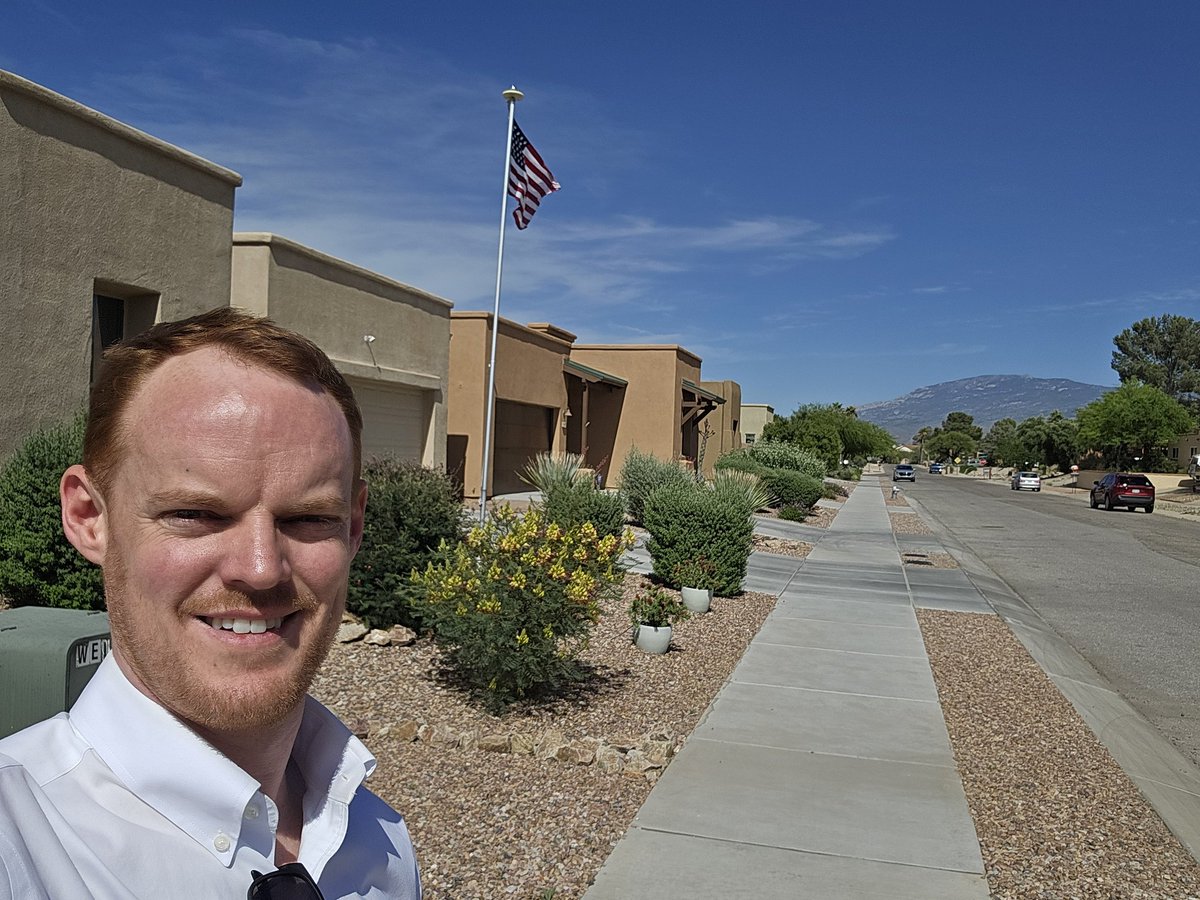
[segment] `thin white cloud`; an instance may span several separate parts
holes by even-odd
[[[160,63],[147,62],[144,70],[101,76],[105,96],[117,98],[134,125],[242,173],[246,182],[237,195],[236,226],[239,230],[272,231],[450,299],[460,308],[490,308],[493,292],[503,141],[503,104],[495,82],[433,53],[406,47],[384,47],[371,40],[311,40],[267,30],[241,29],[216,37],[177,36]],[[624,185],[630,169],[644,166],[653,140],[603,116],[594,99],[553,83],[539,88],[537,129],[526,128],[567,187],[546,199],[531,228],[517,234],[510,225],[505,257],[506,296],[524,308],[542,308],[551,320],[568,318],[584,328],[610,317],[612,307],[637,303],[641,314],[673,315],[678,303],[720,303],[724,297],[684,297],[698,273],[738,270],[747,278],[789,269],[810,260],[843,260],[861,257],[895,238],[888,227],[860,228],[765,212],[688,225],[661,221],[649,210],[636,210]]]

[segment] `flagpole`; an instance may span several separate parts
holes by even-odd
[[[502,276],[505,228],[507,209],[508,186],[516,103],[525,95],[514,86],[502,92],[508,106],[508,122],[501,194],[502,198],[500,216],[498,256],[497,260],[495,294],[488,371],[488,381],[486,403],[486,421],[483,441],[479,519],[481,526],[486,520],[486,505],[488,493],[491,448],[494,412],[495,380],[495,370]]]

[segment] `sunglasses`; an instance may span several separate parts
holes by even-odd
[[[247,893],[248,900],[325,900],[317,884],[300,862],[284,864],[276,870],[265,874],[252,870],[253,881]]]

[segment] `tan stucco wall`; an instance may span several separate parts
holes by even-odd
[[[723,398],[725,402],[719,405],[702,420],[700,427],[702,431],[706,422],[712,432],[704,452],[703,473],[708,479],[712,477],[716,460],[724,453],[742,447],[741,420],[741,389],[738,382],[730,380],[700,382],[700,386],[706,390]]]
[[[754,435],[756,440],[761,440],[763,427],[774,420],[774,410],[770,405],[764,404],[741,403],[741,423],[740,427],[743,443],[748,435]]]
[[[146,298],[157,320],[175,319],[229,304],[230,246],[235,188],[242,182],[239,175],[143,133],[11,73],[0,71],[0,311],[4,324],[4,353],[0,355],[0,381],[5,387],[0,406],[0,456],[10,451],[29,430],[67,417],[84,404],[90,380],[92,297],[97,290],[124,299]]]
[[[445,465],[450,354],[450,302],[274,234],[238,233],[233,236],[231,303],[308,336],[329,355],[343,374],[378,383],[403,385],[424,391],[428,403],[421,463],[439,468]],[[363,337],[368,334],[376,337],[369,347]]]
[[[483,438],[486,422],[487,365],[490,353],[492,313],[475,311],[454,311],[451,316],[449,415],[448,420],[448,463],[451,469],[461,465],[464,496],[479,497],[482,481]],[[495,388],[497,400],[551,409],[551,450],[559,453],[565,442],[562,415],[568,404],[562,365],[571,352],[570,333],[529,327],[502,318],[497,338]],[[512,478],[512,469],[524,467],[507,460],[505,472],[490,470],[488,495],[520,488]],[[497,415],[493,433],[492,456],[497,444],[528,443],[516,430],[509,433],[503,416]],[[512,428],[525,430],[527,422]]]
[[[701,359],[678,345],[576,345],[572,348],[571,356],[576,362],[614,375],[628,382],[613,447],[609,482],[616,486],[617,477],[627,455],[633,447],[665,460],[675,460],[680,454],[682,381],[686,379],[700,384]]]

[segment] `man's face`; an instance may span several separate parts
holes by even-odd
[[[236,730],[278,723],[295,711],[328,650],[344,610],[350,562],[361,540],[365,489],[354,479],[351,437],[344,415],[331,395],[301,385],[281,375],[237,361],[213,347],[170,359],[152,373],[134,396],[123,418],[128,442],[104,501],[104,576],[117,658],[133,683],[183,719],[212,730]]]

